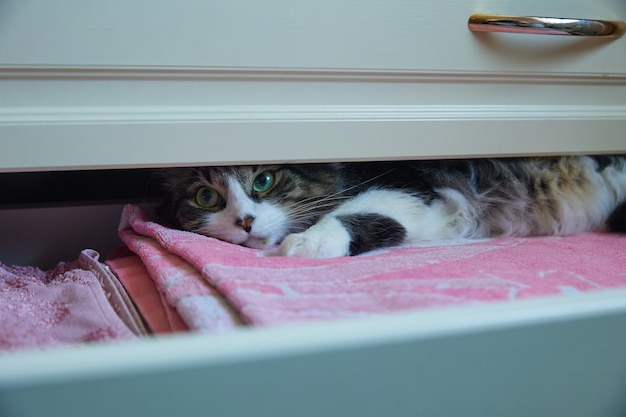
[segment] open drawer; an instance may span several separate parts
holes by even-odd
[[[625,413],[624,388],[626,381],[626,336],[622,330],[626,322],[626,290],[616,290],[573,297],[550,298],[477,307],[455,308],[387,316],[374,319],[344,321],[269,329],[252,329],[221,336],[187,335],[108,345],[79,346],[57,350],[0,355],[0,409],[5,416],[83,416],[87,410],[93,416],[128,415],[148,415],[293,416],[346,415],[379,416],[387,413],[399,416],[429,415],[538,416],[619,416]]]
[[[97,343],[42,350],[13,351],[0,354],[0,410],[4,416],[84,415],[86,409],[95,416],[136,414],[233,415],[253,414],[258,416],[327,415],[452,415],[465,414],[525,416],[529,415],[618,416],[626,411],[623,393],[626,382],[626,335],[621,330],[626,323],[626,288],[513,301],[493,302],[478,306],[444,307],[365,318],[291,324],[275,327],[244,327],[225,334],[210,335],[195,333],[150,337],[128,342]],[[3,227],[2,253],[36,263],[65,259],[87,245],[95,245],[103,253],[118,243],[114,237],[122,206],[75,206],[0,210],[0,223]],[[54,240],[56,235],[65,237],[50,260],[38,257]]]

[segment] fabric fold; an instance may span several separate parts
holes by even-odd
[[[115,277],[106,273],[105,267],[98,262],[99,253],[88,249],[81,252],[77,261],[66,263],[59,263],[54,269],[47,271],[28,266],[8,266],[0,264],[0,348],[10,350],[20,348],[45,347],[96,341],[127,340],[145,332],[137,321],[139,317],[126,297],[122,288],[114,283]]]
[[[109,254],[106,261],[107,265],[119,279],[132,299],[151,332],[155,334],[164,334],[188,331],[189,329],[174,307],[170,306],[163,294],[157,288],[140,258],[125,247],[118,247]]]
[[[130,228],[122,228],[119,233],[121,239],[131,251],[138,255],[144,264],[145,269],[154,282],[158,291],[163,297],[167,304],[176,310],[177,316],[181,318],[189,329],[207,332],[221,332],[231,330],[241,323],[237,313],[223,298],[221,293],[214,288],[202,275],[197,269],[183,258],[161,246],[152,236],[139,234],[125,221],[130,220],[137,227],[139,217],[126,217],[132,210],[130,206],[125,209],[121,226],[128,224]],[[171,315],[171,311],[166,306],[163,311],[167,315]],[[144,212],[136,208],[138,214]],[[175,325],[171,327],[175,330],[179,326]],[[157,227],[165,229],[161,226],[151,223]],[[164,318],[171,323],[171,318]],[[148,217],[142,217],[145,221]]]

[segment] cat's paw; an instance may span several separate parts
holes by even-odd
[[[304,232],[288,235],[279,246],[278,255],[295,257],[318,258],[329,258],[349,255],[350,236],[347,230],[335,219],[322,223],[316,224]]]

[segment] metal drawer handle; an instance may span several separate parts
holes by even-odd
[[[468,25],[471,31],[504,32],[535,34],[564,35],[587,36],[618,37],[623,36],[625,29],[625,23],[621,21],[611,21],[580,19],[545,17],[523,16],[490,15],[486,14],[472,14],[468,21]]]

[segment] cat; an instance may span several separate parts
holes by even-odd
[[[425,240],[511,236],[570,235],[590,231],[626,232],[626,156],[563,156],[491,159],[274,165],[175,168],[163,170],[164,199],[157,213],[164,224],[252,248],[268,250],[274,248],[277,255],[322,258],[361,254],[372,250]]]

